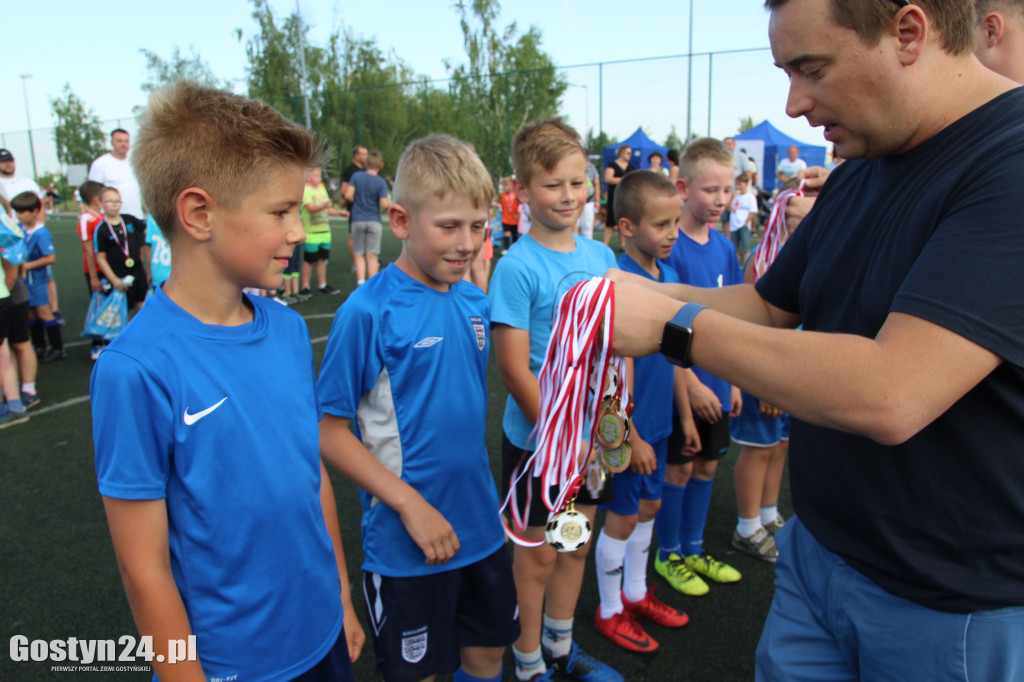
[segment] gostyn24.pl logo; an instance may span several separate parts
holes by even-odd
[[[154,654],[152,635],[137,637],[125,635],[115,640],[80,639],[73,637],[63,640],[31,640],[23,635],[16,635],[10,638],[10,658],[17,662],[29,661],[74,662],[84,665],[101,662],[138,663],[166,662],[172,664],[182,661],[197,661],[196,638],[193,634],[186,639],[168,640],[167,645],[167,654]]]

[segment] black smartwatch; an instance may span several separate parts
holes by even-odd
[[[665,324],[660,345],[660,351],[670,363],[683,368],[688,368],[692,366],[690,359],[690,348],[693,334],[692,325],[694,318],[706,307],[697,303],[691,302],[684,305],[671,320]]]

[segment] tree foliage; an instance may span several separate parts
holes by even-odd
[[[454,6],[460,22],[467,62],[459,65],[446,64],[452,76],[449,90],[455,106],[455,134],[473,143],[493,175],[511,171],[509,141],[516,130],[526,121],[557,115],[561,98],[567,87],[567,80],[556,72],[554,63],[541,46],[541,30],[534,25],[521,35],[515,22],[500,30],[495,23],[500,12],[499,0],[457,0]]]
[[[756,125],[753,116],[743,116],[739,118],[739,127],[737,133],[742,133],[755,127]]]
[[[445,64],[452,77],[446,86],[438,86],[418,75],[393,51],[383,52],[373,40],[355,35],[350,29],[334,31],[325,45],[311,44],[307,28],[294,13],[283,20],[274,14],[267,0],[251,0],[256,31],[246,39],[248,95],[263,99],[294,120],[304,124],[303,91],[308,95],[311,128],[336,151],[336,169],[348,164],[354,144],[382,150],[385,160],[384,177],[393,169],[402,150],[411,140],[429,133],[444,132],[472,142],[490,170],[496,175],[509,171],[508,140],[526,120],[556,115],[567,82],[554,70],[554,64],[541,47],[541,32],[534,26],[521,35],[514,23],[501,30],[495,25],[501,8],[497,0],[460,0],[454,7],[463,32],[467,61],[457,65]],[[307,73],[305,90],[299,54],[301,44]]]
[[[81,164],[90,162],[104,152],[105,136],[101,128],[99,119],[71,89],[69,84],[65,84],[60,96],[49,100],[57,123],[53,131],[58,161],[62,164]]]
[[[674,149],[681,153],[685,148],[686,145],[679,136],[677,131],[675,125],[672,125],[669,133],[665,140],[664,145],[670,149]]]
[[[212,87],[229,87],[230,83],[226,81],[221,81],[217,78],[208,64],[191,48],[191,56],[187,57],[182,55],[180,48],[176,45],[169,60],[165,60],[153,51],[143,48],[139,49],[146,59],[147,80],[140,85],[143,92],[149,93],[165,85],[178,80],[188,80]]]

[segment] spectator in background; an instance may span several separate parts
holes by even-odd
[[[593,238],[596,217],[600,206],[601,192],[600,174],[588,157],[586,172],[587,198],[579,223],[579,230],[581,235],[589,239]]]
[[[30,191],[38,196],[43,197],[37,182],[26,177],[16,174],[16,164],[13,155],[6,149],[0,149],[0,191],[8,201],[22,192]]]
[[[387,182],[377,174],[384,164],[381,152],[377,150],[368,153],[365,170],[353,174],[348,181],[345,198],[351,205],[350,232],[353,242],[357,281],[357,286],[364,284],[366,280],[379,272],[379,258],[382,230],[381,211],[390,208]]]
[[[625,175],[636,169],[629,161],[632,155],[632,150],[629,146],[624,144],[617,149],[617,158],[604,169],[604,181],[608,186],[607,193],[605,226],[603,240],[607,246],[610,242],[612,232],[617,231],[617,224],[614,217],[613,202],[615,189]]]
[[[975,55],[986,67],[1019,83],[1024,83],[1024,0],[975,0],[975,11],[977,22],[975,29],[976,38]]]
[[[674,184],[678,180],[679,170],[679,152],[675,149],[669,149],[666,156],[666,160],[668,165],[669,171],[668,179]]]
[[[796,178],[799,171],[807,168],[806,162],[799,158],[799,148],[795,145],[791,145],[788,149],[788,158],[780,162],[777,166],[777,171],[776,175],[779,183],[784,183],[792,179]]]
[[[367,148],[358,144],[353,147],[352,162],[343,170],[342,177],[342,184],[340,190],[341,197],[345,197],[347,193],[352,176],[357,172],[365,170],[368,153]],[[352,265],[352,269],[355,270],[354,244],[350,221],[350,227],[347,239],[347,248]]]
[[[87,178],[118,190],[122,201],[121,213],[142,219],[143,215],[139,186],[128,160],[130,145],[130,134],[123,129],[119,128],[111,132],[111,142],[112,150],[93,161]]]

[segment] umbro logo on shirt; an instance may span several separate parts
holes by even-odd
[[[426,337],[414,345],[414,348],[428,348],[439,343],[443,340],[443,337]]]

